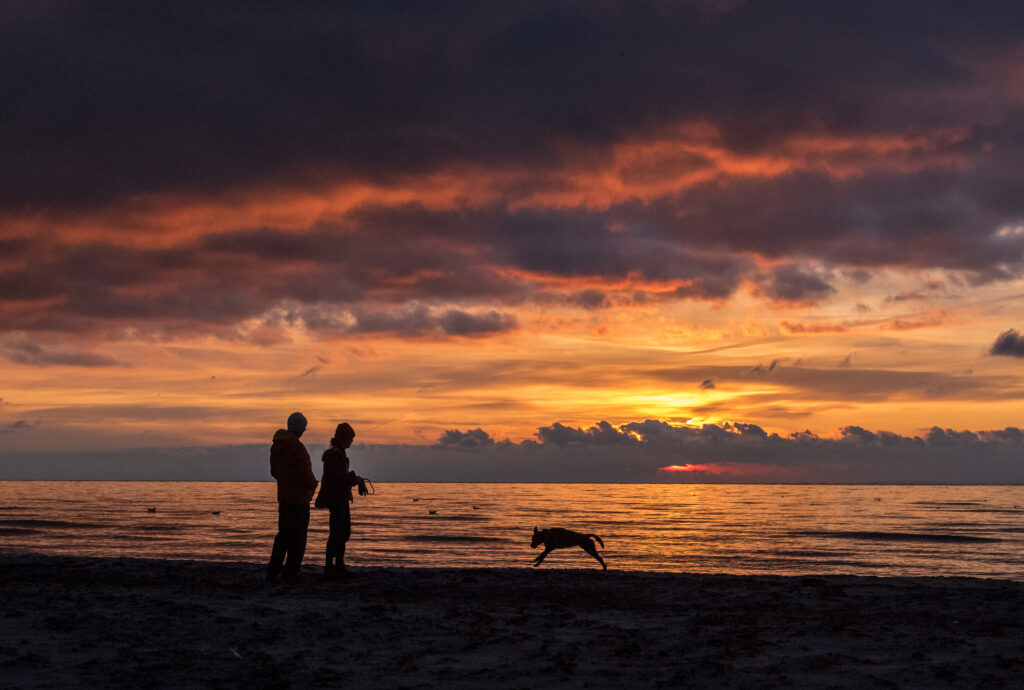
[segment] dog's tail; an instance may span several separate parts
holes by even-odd
[[[588,534],[587,537],[591,537],[596,540],[600,544],[602,548],[604,548],[604,544],[600,537],[595,534]]]

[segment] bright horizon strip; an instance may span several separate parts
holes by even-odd
[[[781,473],[785,469],[774,465],[759,464],[755,463],[713,462],[693,464],[689,463],[681,465],[671,465],[658,468],[658,471],[673,474],[702,473],[733,477],[738,477],[776,473]]]
[[[270,346],[237,346],[213,338],[170,346],[127,341],[105,350],[130,366],[105,368],[99,380],[95,370],[60,366],[10,367],[3,398],[15,402],[4,411],[41,420],[38,435],[57,419],[74,431],[108,438],[111,423],[135,445],[148,436],[155,443],[258,442],[292,408],[305,410],[313,428],[346,418],[358,419],[370,432],[361,441],[431,443],[447,428],[485,427],[497,438],[531,439],[537,427],[557,421],[586,427],[603,419],[619,423],[650,418],[676,422],[748,421],[782,433],[808,429],[827,437],[849,424],[910,434],[933,425],[980,429],[1015,425],[1023,410],[1011,400],[966,399],[972,405],[960,407],[894,391],[881,399],[858,402],[852,395],[829,399],[804,386],[785,385],[788,379],[813,367],[820,379],[847,373],[839,364],[856,347],[847,333],[779,337],[753,320],[736,323],[727,304],[709,313],[719,321],[702,327],[688,317],[689,339],[647,328],[661,313],[619,311],[603,318],[604,337],[595,336],[592,324],[566,322],[540,340],[521,333],[486,339],[439,342],[360,337],[356,349],[347,341],[311,340],[294,328],[285,333],[293,340]],[[975,372],[950,378],[969,382],[988,374],[1015,381],[1003,361],[979,357],[985,342],[969,343],[970,330],[955,324],[917,329],[895,342],[926,352],[962,352],[963,367]],[[900,362],[882,351],[853,355],[858,367],[883,372]],[[88,419],[94,409],[108,409],[106,424]],[[749,373],[776,360],[781,362],[772,374]],[[695,355],[718,344],[742,345],[746,346]],[[698,385],[708,377],[718,381],[713,389],[701,390]],[[531,315],[524,314],[521,331],[529,330]]]

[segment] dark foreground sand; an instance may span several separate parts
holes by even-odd
[[[842,577],[748,577],[547,570],[364,569],[345,583],[322,583],[312,573],[295,585],[267,585],[255,565],[0,555],[0,687],[352,687],[356,688],[719,687],[1024,687],[1024,583],[979,580]]]

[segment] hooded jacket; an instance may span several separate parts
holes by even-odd
[[[349,461],[344,450],[333,445],[324,451],[322,458],[323,464],[322,484],[315,504],[317,508],[345,508],[353,499],[351,489],[358,481],[354,473],[349,470]]]
[[[279,504],[283,506],[308,506],[318,484],[317,480],[312,471],[311,458],[297,435],[285,429],[279,429],[274,435],[270,453],[270,464],[271,474],[277,481],[277,496]]]

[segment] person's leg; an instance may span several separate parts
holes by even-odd
[[[298,574],[304,555],[306,544],[310,512],[308,506],[288,507],[289,517],[289,525],[287,541],[287,555],[283,570],[283,575],[293,576]]]
[[[329,515],[329,534],[326,547],[326,551],[325,574],[329,574],[333,569],[336,556],[337,543],[339,534],[337,523],[337,513],[335,509],[331,507]]]
[[[597,551],[595,544],[588,539],[587,542],[581,545],[584,550],[598,561],[602,566],[604,570],[607,570],[607,566],[603,559]]]
[[[288,545],[288,516],[286,507],[279,506],[278,527],[278,531],[274,539],[270,561],[267,568],[267,577],[268,581],[273,581],[280,575]]]
[[[351,534],[351,519],[349,506],[346,502],[343,508],[335,511],[338,515],[336,528],[338,536],[335,551],[335,555],[337,560],[336,569],[340,572],[344,572],[346,568],[344,562],[346,546]],[[332,534],[335,530],[335,526],[332,524]]]

